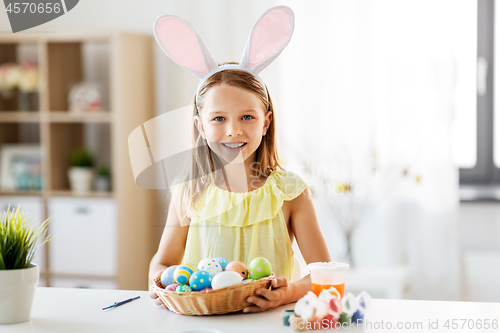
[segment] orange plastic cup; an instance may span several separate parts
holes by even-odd
[[[346,273],[349,268],[348,264],[340,262],[317,262],[308,264],[308,268],[310,272],[312,286],[312,290],[318,297],[322,290],[327,289],[334,287],[340,294],[342,299],[344,295]]]

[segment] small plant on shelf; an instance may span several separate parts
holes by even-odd
[[[110,190],[110,170],[108,166],[106,165],[102,165],[98,168],[97,172],[97,176],[94,185],[96,191],[101,192],[109,192]]]
[[[108,166],[106,165],[101,165],[98,169],[97,174],[98,176],[105,177],[110,177],[110,170]]]
[[[94,158],[90,151],[84,147],[76,150],[72,152],[71,157],[71,167],[68,171],[68,175],[70,183],[71,190],[76,193],[85,193],[90,192],[93,178],[93,172]]]
[[[94,164],[94,159],[92,155],[87,148],[83,147],[72,152],[71,157],[71,165],[74,167],[79,167],[92,168]]]

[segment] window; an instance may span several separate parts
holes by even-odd
[[[474,99],[464,93],[462,104],[457,100],[455,104],[467,107],[461,110],[457,107],[457,121],[454,125],[453,133],[454,155],[455,161],[460,168],[460,184],[488,185],[496,183],[500,184],[500,117],[493,116],[500,113],[500,109],[496,110],[494,106],[494,96],[500,94],[500,87],[495,87],[494,78],[500,73],[494,66],[495,53],[500,54],[499,52],[494,52],[495,38],[500,37],[500,33],[495,33],[500,27],[495,27],[495,17],[500,9],[494,7],[494,0],[480,0],[472,3],[477,4],[476,13],[477,32],[476,37],[477,48],[476,49],[475,74],[468,82],[474,82],[475,89],[467,91],[474,91]],[[465,51],[466,44],[470,45],[471,38],[464,42],[464,52],[463,61],[469,61],[471,51]],[[471,67],[469,64],[467,72],[470,72]]]

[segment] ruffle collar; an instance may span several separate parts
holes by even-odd
[[[251,191],[242,193],[228,191],[220,188],[214,184],[210,184],[199,198],[194,206],[191,216],[191,224],[204,221],[220,224],[226,226],[239,227],[243,227],[247,226],[274,218],[281,209],[285,200],[292,200],[309,187],[300,177],[289,171],[280,170],[278,171],[272,171],[262,186]]]

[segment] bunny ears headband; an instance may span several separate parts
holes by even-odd
[[[274,61],[290,41],[294,28],[294,12],[287,6],[276,6],[266,11],[257,21],[253,27],[238,65],[226,65],[218,66],[204,43],[193,27],[187,21],[172,15],[161,15],[154,22],[154,35],[162,50],[176,63],[201,80],[196,93],[197,102],[199,91],[204,82],[215,73],[228,69],[236,69],[250,73],[258,79],[266,92],[268,105],[269,99],[266,86],[258,75],[261,71]]]

